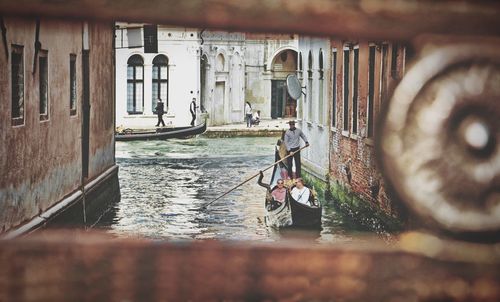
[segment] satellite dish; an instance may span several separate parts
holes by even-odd
[[[289,74],[286,79],[286,81],[287,91],[291,98],[295,100],[299,99],[303,93],[302,88],[298,79],[296,75],[294,74]]]

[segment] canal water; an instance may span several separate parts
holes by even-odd
[[[261,137],[227,138],[212,139],[201,137],[179,140],[132,142],[116,142],[116,160],[119,167],[119,177],[121,192],[121,201],[113,207],[107,219],[100,223],[97,227],[117,236],[138,237],[176,241],[205,239],[259,241],[274,241],[298,238],[320,243],[352,241],[359,233],[360,229],[348,219],[343,217],[333,209],[331,201],[324,201],[322,231],[277,230],[266,225],[264,219],[265,212],[264,207],[265,189],[257,185],[257,178],[253,179],[211,205],[205,210],[201,210],[202,206],[255,174],[260,170],[273,163],[276,138]],[[264,173],[264,181],[269,179],[272,168]]]

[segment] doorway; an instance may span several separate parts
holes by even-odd
[[[226,113],[225,106],[225,82],[221,81],[222,82],[216,82],[215,88],[214,111],[214,117],[213,121],[214,125],[220,125],[225,123],[225,111]]]
[[[292,99],[288,93],[286,88],[286,84],[285,80],[272,80],[271,101],[271,119],[282,118],[296,118],[296,100]]]

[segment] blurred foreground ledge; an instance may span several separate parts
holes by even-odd
[[[500,245],[445,241],[423,233],[406,233],[393,247],[370,239],[363,240],[362,245],[350,245],[308,246],[308,243],[298,242],[264,244],[260,243],[229,243],[209,241],[188,243],[174,243],[129,239],[114,239],[105,234],[58,231],[0,242],[0,301],[164,301],[255,300],[318,301],[323,300],[362,301],[500,301]]]
[[[488,0],[472,1],[371,0],[339,0],[335,1],[325,0],[208,0],[151,0],[146,2],[123,0],[106,1],[98,0],[78,0],[56,1],[34,0],[19,0],[15,1],[0,1],[0,15],[13,15],[35,17],[48,17],[95,20],[146,22],[171,25],[253,32],[275,32],[344,37],[374,39],[408,40],[420,34],[487,35],[500,35],[500,19],[498,15],[500,3]]]

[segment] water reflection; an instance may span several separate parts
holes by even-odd
[[[136,236],[156,239],[177,240],[215,239],[226,240],[249,240],[270,241],[304,239],[317,243],[351,241],[360,230],[357,226],[336,213],[329,203],[324,204],[323,227],[322,231],[292,229],[278,230],[266,226],[264,222],[264,203],[265,190],[256,184],[256,179],[251,181],[230,193],[203,211],[202,206],[236,185],[255,174],[262,168],[272,164],[274,159],[273,150],[276,138],[232,138],[210,139],[200,137],[187,140],[154,141],[140,142],[116,142],[116,160],[120,167],[119,175],[122,199],[98,226],[118,236]],[[270,178],[270,169],[265,176]]]

